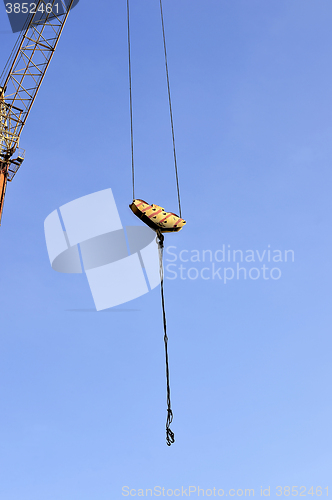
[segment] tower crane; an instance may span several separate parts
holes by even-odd
[[[19,147],[20,136],[51,60],[58,42],[69,13],[75,0],[38,0],[33,4],[21,4],[28,5],[28,15],[24,26],[8,60],[0,79],[0,225],[2,216],[7,182],[12,181],[24,160],[25,151]],[[14,4],[6,4],[13,7],[14,9]]]

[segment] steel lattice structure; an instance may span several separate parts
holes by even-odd
[[[28,117],[30,111],[53,55],[74,0],[38,0],[35,11],[27,18],[25,30],[20,35],[12,57],[8,62],[9,70],[4,80],[0,85],[0,223],[2,214],[5,193],[7,182],[13,179],[24,159],[24,150],[19,148],[20,135]]]

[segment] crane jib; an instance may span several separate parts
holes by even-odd
[[[77,4],[79,0],[38,0],[34,12],[25,17],[25,29],[20,36],[7,63],[5,78],[0,81],[0,224],[3,210],[4,199],[7,182],[12,180],[16,174],[24,159],[25,151],[19,148],[20,135],[24,126],[53,55],[69,13],[73,6]],[[58,14],[53,7],[57,4],[62,6]],[[43,17],[39,16],[43,10]]]

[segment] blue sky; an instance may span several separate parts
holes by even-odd
[[[180,233],[166,236],[166,246],[176,246],[177,264],[202,270],[203,266],[236,267],[236,263],[180,262],[179,251],[233,249],[294,251],[294,261],[273,263],[281,272],[280,279],[211,279],[165,279],[175,444],[168,449],[164,436],[166,408],[163,334],[159,289],[120,307],[96,313],[85,276],[58,274],[50,268],[43,231],[43,220],[55,209],[73,199],[111,187],[124,225],[139,223],[128,208],[131,198],[130,135],[125,2],[80,1],[69,17],[53,59],[20,140],[27,156],[19,174],[8,187],[0,237],[2,269],[0,392],[0,495],[7,500],[119,500],[123,485],[138,490],[160,486],[169,489],[188,487],[235,489],[255,488],[255,496],[260,496],[260,487],[271,487],[271,498],[277,498],[277,486],[300,486],[311,488],[331,486],[331,281],[331,215],[332,109],[331,34],[332,8],[329,1],[289,0],[163,0],[183,212],[187,225]],[[131,2],[134,121],[137,196],[177,212],[169,117],[158,1]],[[0,64],[3,68],[15,40],[2,6],[0,25]],[[246,262],[247,271],[263,264]]]

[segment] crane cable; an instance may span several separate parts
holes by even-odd
[[[173,413],[171,408],[170,389],[169,364],[168,357],[168,342],[164,292],[164,282],[163,259],[164,237],[160,230],[157,230],[157,237],[159,256],[160,279],[161,287],[161,295],[163,319],[165,355],[166,371],[167,405],[166,434],[166,444],[169,446],[175,442],[174,434],[170,428],[173,418]],[[181,209],[180,192],[178,174],[176,150],[173,117],[172,107],[170,86],[167,56],[166,42],[162,4],[162,0],[160,0],[160,9],[164,49],[165,65],[168,95],[170,118],[172,136],[174,161],[179,212],[181,218]],[[133,197],[135,200],[135,179],[134,156],[134,144],[133,121],[132,88],[131,50],[130,39],[130,15],[129,0],[127,0],[127,24],[128,46],[129,91],[130,103],[131,146],[132,187]]]
[[[164,20],[162,4],[162,0],[160,0],[160,9],[161,19],[163,38],[165,65],[167,84],[169,105],[170,117],[172,135],[173,149],[174,162],[176,179],[177,191],[178,198],[179,214],[182,218],[181,209],[180,192],[178,175],[177,160],[174,129],[173,116],[172,107],[170,86],[167,56],[166,41],[164,24]]]
[[[172,135],[173,152],[175,172],[179,214],[182,219],[181,206],[180,191],[176,151],[174,126],[171,95],[169,74],[165,32],[162,0],[159,0],[163,40],[165,67],[168,96],[171,131]],[[134,155],[134,141],[133,118],[132,89],[132,78],[131,55],[130,16],[129,0],[127,0],[127,26],[128,48],[128,59],[129,81],[130,114],[131,144],[131,157],[132,179],[132,183],[133,199],[135,199],[134,192],[135,194],[135,178]]]
[[[133,124],[133,117],[132,94],[132,82],[131,61],[130,28],[130,17],[129,0],[127,0],[127,25],[128,47],[128,58],[129,80],[129,87],[130,109],[130,115],[131,137],[131,155],[132,177],[132,181],[133,201],[135,198],[135,182],[134,159],[134,147]]]

